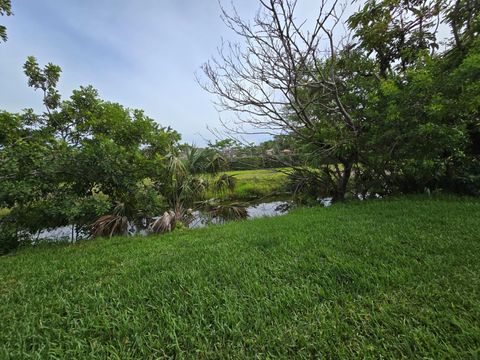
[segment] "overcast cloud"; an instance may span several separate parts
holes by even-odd
[[[203,138],[213,138],[206,127],[219,127],[218,115],[212,103],[213,98],[199,87],[195,80],[195,73],[204,62],[214,55],[222,37],[228,39],[233,38],[220,19],[220,10],[217,0],[61,0],[12,0],[14,17],[0,17],[0,23],[6,24],[9,40],[0,45],[0,108],[14,113],[30,106],[41,112],[41,96],[28,87],[21,67],[28,55],[36,56],[41,65],[50,62],[60,65],[63,70],[59,88],[64,99],[69,97],[73,89],[83,85],[92,85],[99,90],[102,99],[120,103],[128,107],[144,109],[147,115],[153,118],[162,125],[172,127],[181,133],[184,141],[200,145],[204,144]],[[236,0],[235,4],[243,16],[252,18],[258,9],[259,0]],[[303,17],[313,13],[318,6],[318,0],[302,0],[299,15]]]

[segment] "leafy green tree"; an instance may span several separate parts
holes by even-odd
[[[218,97],[219,107],[239,114],[237,124],[253,128],[253,132],[286,133],[295,140],[296,150],[302,154],[304,166],[298,169],[300,182],[304,173],[310,171],[309,189],[318,184],[319,192],[331,195],[335,201],[341,201],[351,191],[367,196],[374,193],[411,192],[438,189],[477,193],[479,128],[478,121],[478,56],[479,8],[477,0],[460,0],[449,2],[438,0],[369,0],[346,21],[354,37],[335,46],[334,26],[341,21],[335,8],[329,8],[323,0],[319,5],[320,13],[309,32],[295,22],[295,2],[287,0],[261,2],[261,10],[252,23],[241,19],[235,11],[231,14],[223,12],[225,23],[245,42],[221,49],[217,58],[203,66],[208,81],[204,88]],[[446,52],[439,52],[437,35],[439,23],[447,23],[452,27],[453,39],[448,39]],[[321,50],[318,45],[323,40],[328,48]]]
[[[368,2],[362,10],[350,18],[349,22],[360,42],[358,49],[368,53],[374,50],[382,79],[376,92],[371,95],[375,101],[368,104],[370,114],[368,124],[370,132],[360,147],[366,149],[365,144],[372,149],[359,159],[359,173],[355,178],[356,184],[364,189],[371,185],[379,192],[408,192],[439,188],[465,193],[477,193],[474,184],[478,184],[478,158],[474,153],[478,123],[478,108],[477,99],[478,81],[477,52],[471,35],[474,31],[475,15],[468,17],[458,8],[459,2],[451,3],[429,2],[398,3],[394,1]],[[444,20],[452,26],[455,39],[445,53],[436,53],[428,50],[435,49],[437,41],[434,24]],[[391,36],[393,40],[386,43],[381,36]],[[396,18],[395,14],[412,13],[405,21],[405,14]],[[389,52],[381,51],[380,46],[389,48]]]
[[[11,1],[9,0],[0,0],[0,16],[10,16],[13,14],[11,8]],[[3,41],[3,42],[7,41],[7,35],[6,28],[4,25],[0,25],[0,42]]]
[[[364,4],[362,9],[351,16],[348,20],[348,25],[354,32],[355,37],[360,41],[360,47],[369,54],[373,52],[379,65],[380,76],[385,77],[388,70],[392,71],[392,65],[397,63],[403,71],[416,60],[423,50],[429,50],[433,51],[438,48],[438,44],[435,33],[441,19],[439,15],[443,7],[443,0],[416,0],[412,1],[394,0],[368,0]]]
[[[30,87],[41,91],[46,111],[42,114],[35,114],[31,109],[21,114],[0,113],[0,118],[3,126],[0,130],[0,177],[2,184],[0,191],[0,208],[9,208],[9,213],[2,223],[14,228],[16,233],[35,234],[44,229],[73,224],[74,232],[84,231],[99,216],[121,208],[122,215],[134,222],[149,216],[157,215],[168,206],[162,194],[157,191],[156,183],[163,181],[168,155],[181,137],[175,131],[161,127],[141,111],[127,109],[120,105],[101,100],[96,90],[89,86],[75,90],[68,100],[62,101],[56,87],[62,69],[50,63],[42,69],[33,57],[29,57],[24,67]]]

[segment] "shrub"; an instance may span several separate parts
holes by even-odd
[[[18,231],[16,226],[11,217],[5,216],[0,219],[0,256],[12,251],[18,248],[26,238]]]
[[[305,168],[297,168],[288,174],[287,183],[287,189],[297,197],[311,197],[311,198],[332,196],[334,191],[333,184],[331,184],[329,180],[322,172]]]
[[[111,237],[115,235],[126,235],[128,231],[128,221],[127,217],[119,215],[105,215],[96,220],[92,225],[92,237]]]
[[[236,184],[236,179],[234,175],[223,174],[215,181],[214,186],[214,188],[217,193],[233,192],[235,188]]]

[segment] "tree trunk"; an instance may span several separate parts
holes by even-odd
[[[347,187],[351,176],[352,167],[352,163],[348,162],[350,163],[345,163],[343,164],[344,168],[342,174],[342,176],[338,179],[337,184],[334,195],[332,201],[333,202],[343,202],[345,199],[345,195],[347,191]]]

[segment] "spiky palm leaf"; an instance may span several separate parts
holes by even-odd
[[[223,193],[227,191],[232,192],[234,191],[236,184],[236,179],[233,175],[223,174],[215,181],[214,186],[214,190],[218,193]]]
[[[152,233],[157,233],[155,234],[170,232],[174,230],[176,226],[176,216],[175,212],[171,211],[167,212],[166,212],[161,216],[156,219],[150,224],[149,229]]]
[[[218,199],[209,199],[209,200],[197,203],[197,208],[206,213],[212,218],[215,218],[223,220],[239,220],[247,218],[248,214],[245,204],[239,203],[235,203],[221,204]]]
[[[111,237],[115,235],[126,235],[128,232],[128,221],[127,217],[119,215],[104,215],[98,219],[92,224],[91,229],[91,236],[95,238],[96,237]]]

